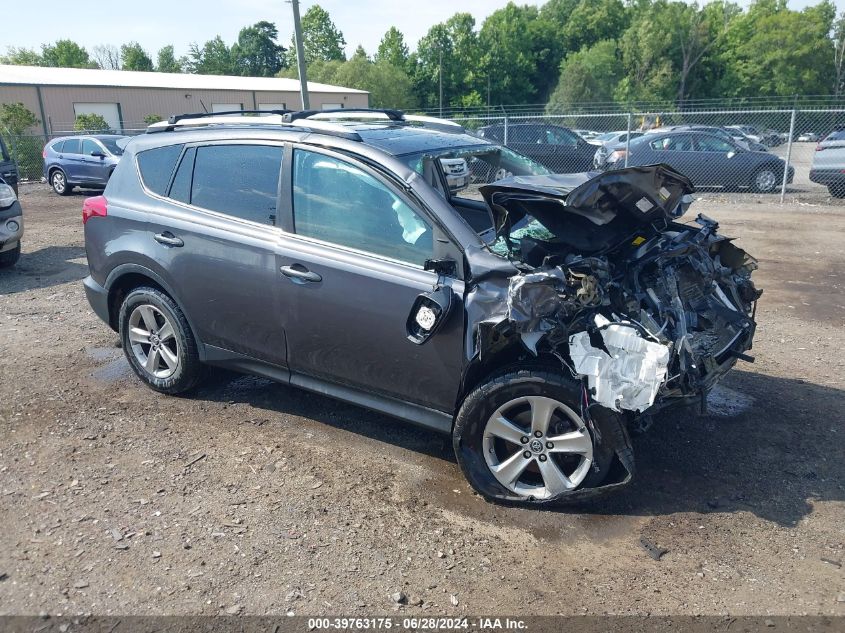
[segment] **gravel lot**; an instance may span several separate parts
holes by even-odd
[[[143,387],[132,375],[112,332],[89,310],[80,281],[87,272],[80,215],[83,193],[62,199],[38,184],[21,188],[27,231],[22,259],[14,270],[0,272],[0,434],[0,614],[355,614],[402,613],[417,614],[845,614],[845,359],[845,208],[820,195],[818,202],[776,205],[776,197],[745,196],[743,204],[725,205],[723,196],[705,193],[693,209],[712,216],[762,263],[756,279],[765,292],[759,306],[755,365],[742,364],[714,395],[708,416],[679,412],[662,417],[649,434],[634,440],[639,474],[627,490],[587,505],[542,512],[496,507],[475,496],[462,478],[446,439],[350,406],[256,378],[219,373],[189,398],[163,397]],[[668,550],[658,561],[648,555],[640,540]],[[406,597],[401,606],[390,596],[398,591]]]

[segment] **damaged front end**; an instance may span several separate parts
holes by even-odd
[[[692,185],[685,177],[664,165],[623,169],[593,177],[582,175],[513,177],[480,188],[492,214],[496,239],[488,247],[511,264],[509,272],[483,261],[470,262],[476,282],[467,295],[469,354],[476,363],[519,341],[529,355],[555,359],[583,384],[582,414],[588,421],[593,405],[618,412],[635,431],[649,427],[653,412],[671,404],[697,402],[704,408],[708,391],[740,359],[747,360],[755,329],[754,312],[759,294],[751,279],[757,261],[717,232],[718,223],[700,214],[691,224],[676,222],[691,201]]]

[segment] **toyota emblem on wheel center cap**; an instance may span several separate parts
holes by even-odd
[[[529,446],[534,453],[541,453],[543,450],[543,442],[538,439],[535,439],[530,442]]]

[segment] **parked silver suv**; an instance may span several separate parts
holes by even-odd
[[[750,278],[756,261],[717,232],[717,223],[703,216],[688,225],[675,222],[685,210],[692,187],[685,177],[662,165],[617,170],[592,178],[586,174],[557,175],[500,145],[474,137],[453,123],[391,111],[343,111],[228,117],[193,115],[171,118],[130,142],[103,195],[85,201],[83,217],[90,274],[83,283],[92,308],[120,335],[125,355],[138,377],[156,391],[184,393],[200,381],[206,364],[257,374],[359,405],[451,435],[457,459],[470,484],[487,499],[534,504],[587,495],[628,482],[634,471],[628,430],[649,427],[652,412],[671,404],[702,403],[707,392],[750,348],[755,328],[753,313],[758,294]],[[472,165],[473,184],[455,193],[443,169],[455,158]],[[509,175],[495,182],[477,183],[482,174]]]
[[[827,186],[831,196],[838,198],[845,198],[845,129],[840,129],[832,132],[828,135],[817,145],[810,173],[810,181]]]

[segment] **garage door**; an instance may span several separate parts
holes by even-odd
[[[242,103],[212,103],[211,111],[216,112],[239,111],[243,109]]]
[[[117,131],[122,129],[122,125],[120,117],[120,108],[118,103],[74,103],[74,112],[76,117],[82,114],[97,114],[102,116],[108,124],[111,129]]]
[[[282,103],[258,103],[258,110],[282,110],[286,109],[286,104]]]

